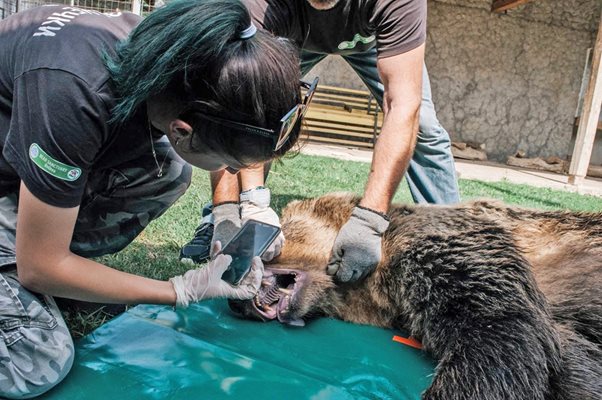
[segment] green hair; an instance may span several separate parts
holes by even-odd
[[[114,121],[123,122],[150,96],[159,93],[180,82],[184,82],[184,78],[191,73],[190,68],[201,71],[207,66],[219,60],[224,48],[234,40],[238,40],[239,33],[250,25],[250,16],[244,5],[238,0],[175,0],[149,14],[130,34],[128,38],[118,45],[116,57],[106,59],[106,64],[119,96],[111,117]]]
[[[300,101],[299,83],[300,73],[298,50],[290,41],[278,38],[268,32],[259,30],[252,38],[240,39],[241,33],[251,25],[251,16],[240,0],[176,0],[154,11],[133,30],[127,40],[118,46],[116,57],[105,61],[119,97],[112,113],[112,122],[124,122],[151,96],[169,92],[187,102],[198,101],[205,102],[212,114],[228,119],[275,130],[275,135],[279,133],[280,119]],[[287,144],[278,151],[273,151],[273,140],[225,128],[188,113],[186,119],[194,128],[193,152],[206,145],[216,152],[226,153],[245,163],[264,161],[282,155],[296,143],[302,124],[297,124]]]

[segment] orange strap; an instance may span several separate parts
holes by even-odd
[[[413,338],[412,337],[406,338],[395,335],[392,340],[406,345],[417,349],[422,349],[422,346],[420,342]]]

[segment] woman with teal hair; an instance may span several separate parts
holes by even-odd
[[[130,13],[105,14],[64,5],[45,6],[17,13],[0,23],[0,285],[0,398],[29,398],[45,392],[63,379],[72,365],[74,348],[69,333],[52,296],[95,302],[124,304],[151,303],[186,307],[189,303],[212,297],[251,298],[259,286],[263,265],[255,258],[251,272],[237,288],[219,279],[231,261],[230,256],[219,255],[205,267],[162,281],[125,273],[90,259],[99,255],[117,252],[127,246],[151,221],[159,216],[183,194],[191,182],[191,165],[212,171],[239,169],[279,157],[296,143],[305,104],[300,102],[298,53],[288,42],[256,30],[246,8],[237,0],[177,0],[141,19]]]

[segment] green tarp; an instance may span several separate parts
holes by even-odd
[[[288,327],[275,322],[262,323],[237,319],[230,312],[224,300],[199,303],[185,310],[174,311],[172,307],[154,306],[137,306],[101,327],[77,343],[75,364],[67,378],[43,398],[60,400],[83,399],[89,400],[150,399],[286,399],[419,399],[422,391],[430,384],[434,365],[428,356],[418,350],[391,340],[396,332],[367,326],[360,326],[325,318],[310,322],[304,328]]]

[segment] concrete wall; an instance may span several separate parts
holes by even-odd
[[[567,156],[572,152],[571,137],[587,49],[593,46],[602,6],[601,0],[536,0],[501,15],[490,13],[491,0],[429,0],[428,29],[426,60],[430,73],[433,95],[440,120],[455,141],[474,141],[485,143],[490,159],[502,161],[519,149],[526,151],[529,156]],[[329,57],[311,72],[320,75],[323,83],[355,88],[364,87],[353,71],[338,57]]]

